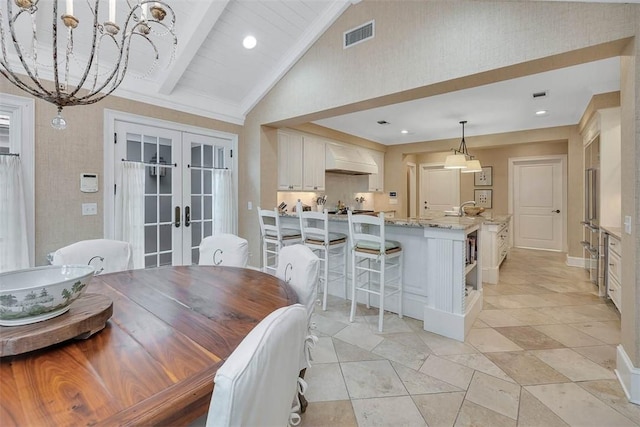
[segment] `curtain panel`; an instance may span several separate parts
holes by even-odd
[[[22,170],[20,157],[12,155],[0,155],[0,272],[29,268],[29,258],[26,213],[24,193],[22,181]]]
[[[144,268],[144,193],[145,165],[139,162],[131,162],[123,161],[121,169],[121,187],[116,197],[115,234],[116,239],[129,242],[132,246],[133,258],[133,268],[136,269]]]
[[[222,233],[237,234],[236,210],[233,183],[233,176],[232,171],[225,169],[215,169],[212,176],[213,183],[212,187],[213,191],[213,211],[212,215],[213,223],[213,235],[217,235]]]

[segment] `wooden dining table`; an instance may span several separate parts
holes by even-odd
[[[207,413],[214,384],[213,379],[217,370],[245,337],[261,320],[276,309],[297,302],[296,294],[286,283],[273,276],[252,269],[212,266],[167,266],[100,275],[93,278],[86,292],[104,295],[113,300],[113,314],[103,330],[86,339],[73,339],[42,349],[0,359],[0,426],[145,425],[184,425]]]

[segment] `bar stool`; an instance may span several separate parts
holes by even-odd
[[[275,275],[277,267],[279,250],[284,246],[292,244],[301,243],[302,238],[300,230],[287,228],[282,228],[280,224],[280,217],[277,208],[270,210],[265,210],[257,207],[259,218],[263,251],[263,272],[271,272]]]
[[[330,280],[330,274],[334,274],[334,280],[342,279],[344,290],[344,298],[347,299],[347,284],[346,279],[347,275],[346,271],[347,265],[347,235],[342,233],[329,232],[328,213],[326,209],[323,212],[303,211],[302,205],[299,200],[296,208],[300,221],[300,228],[303,244],[312,250],[318,257],[322,264],[321,274],[319,276],[319,281],[323,286],[323,297],[322,310],[326,311],[328,288],[328,284]],[[342,268],[340,272],[330,265],[336,266],[336,264],[341,257],[342,261]]]
[[[399,242],[385,240],[385,221],[383,211],[378,216],[364,215],[354,215],[348,210],[349,234],[351,245],[352,267],[352,302],[349,322],[353,322],[356,308],[356,291],[361,291],[367,293],[367,308],[370,307],[370,294],[379,296],[379,314],[378,329],[381,333],[383,329],[384,302],[386,298],[392,295],[398,294],[399,301],[398,306],[398,315],[402,319],[402,311],[403,253]],[[387,270],[396,269],[398,274],[391,278],[386,277]],[[372,274],[378,274],[379,279],[377,283],[372,280]],[[359,284],[364,275],[367,280]],[[391,283],[387,283],[389,278]]]

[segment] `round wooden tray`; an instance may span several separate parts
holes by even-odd
[[[6,327],[0,325],[0,357],[16,355],[43,348],[69,339],[76,338],[84,339],[103,329],[113,312],[113,304],[110,298],[103,295],[89,293],[81,296],[70,305],[69,311],[54,318],[48,320],[27,325]]]

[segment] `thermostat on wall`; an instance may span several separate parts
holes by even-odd
[[[97,174],[85,173],[81,173],[81,184],[80,188],[81,192],[89,193],[98,192],[98,178]]]

